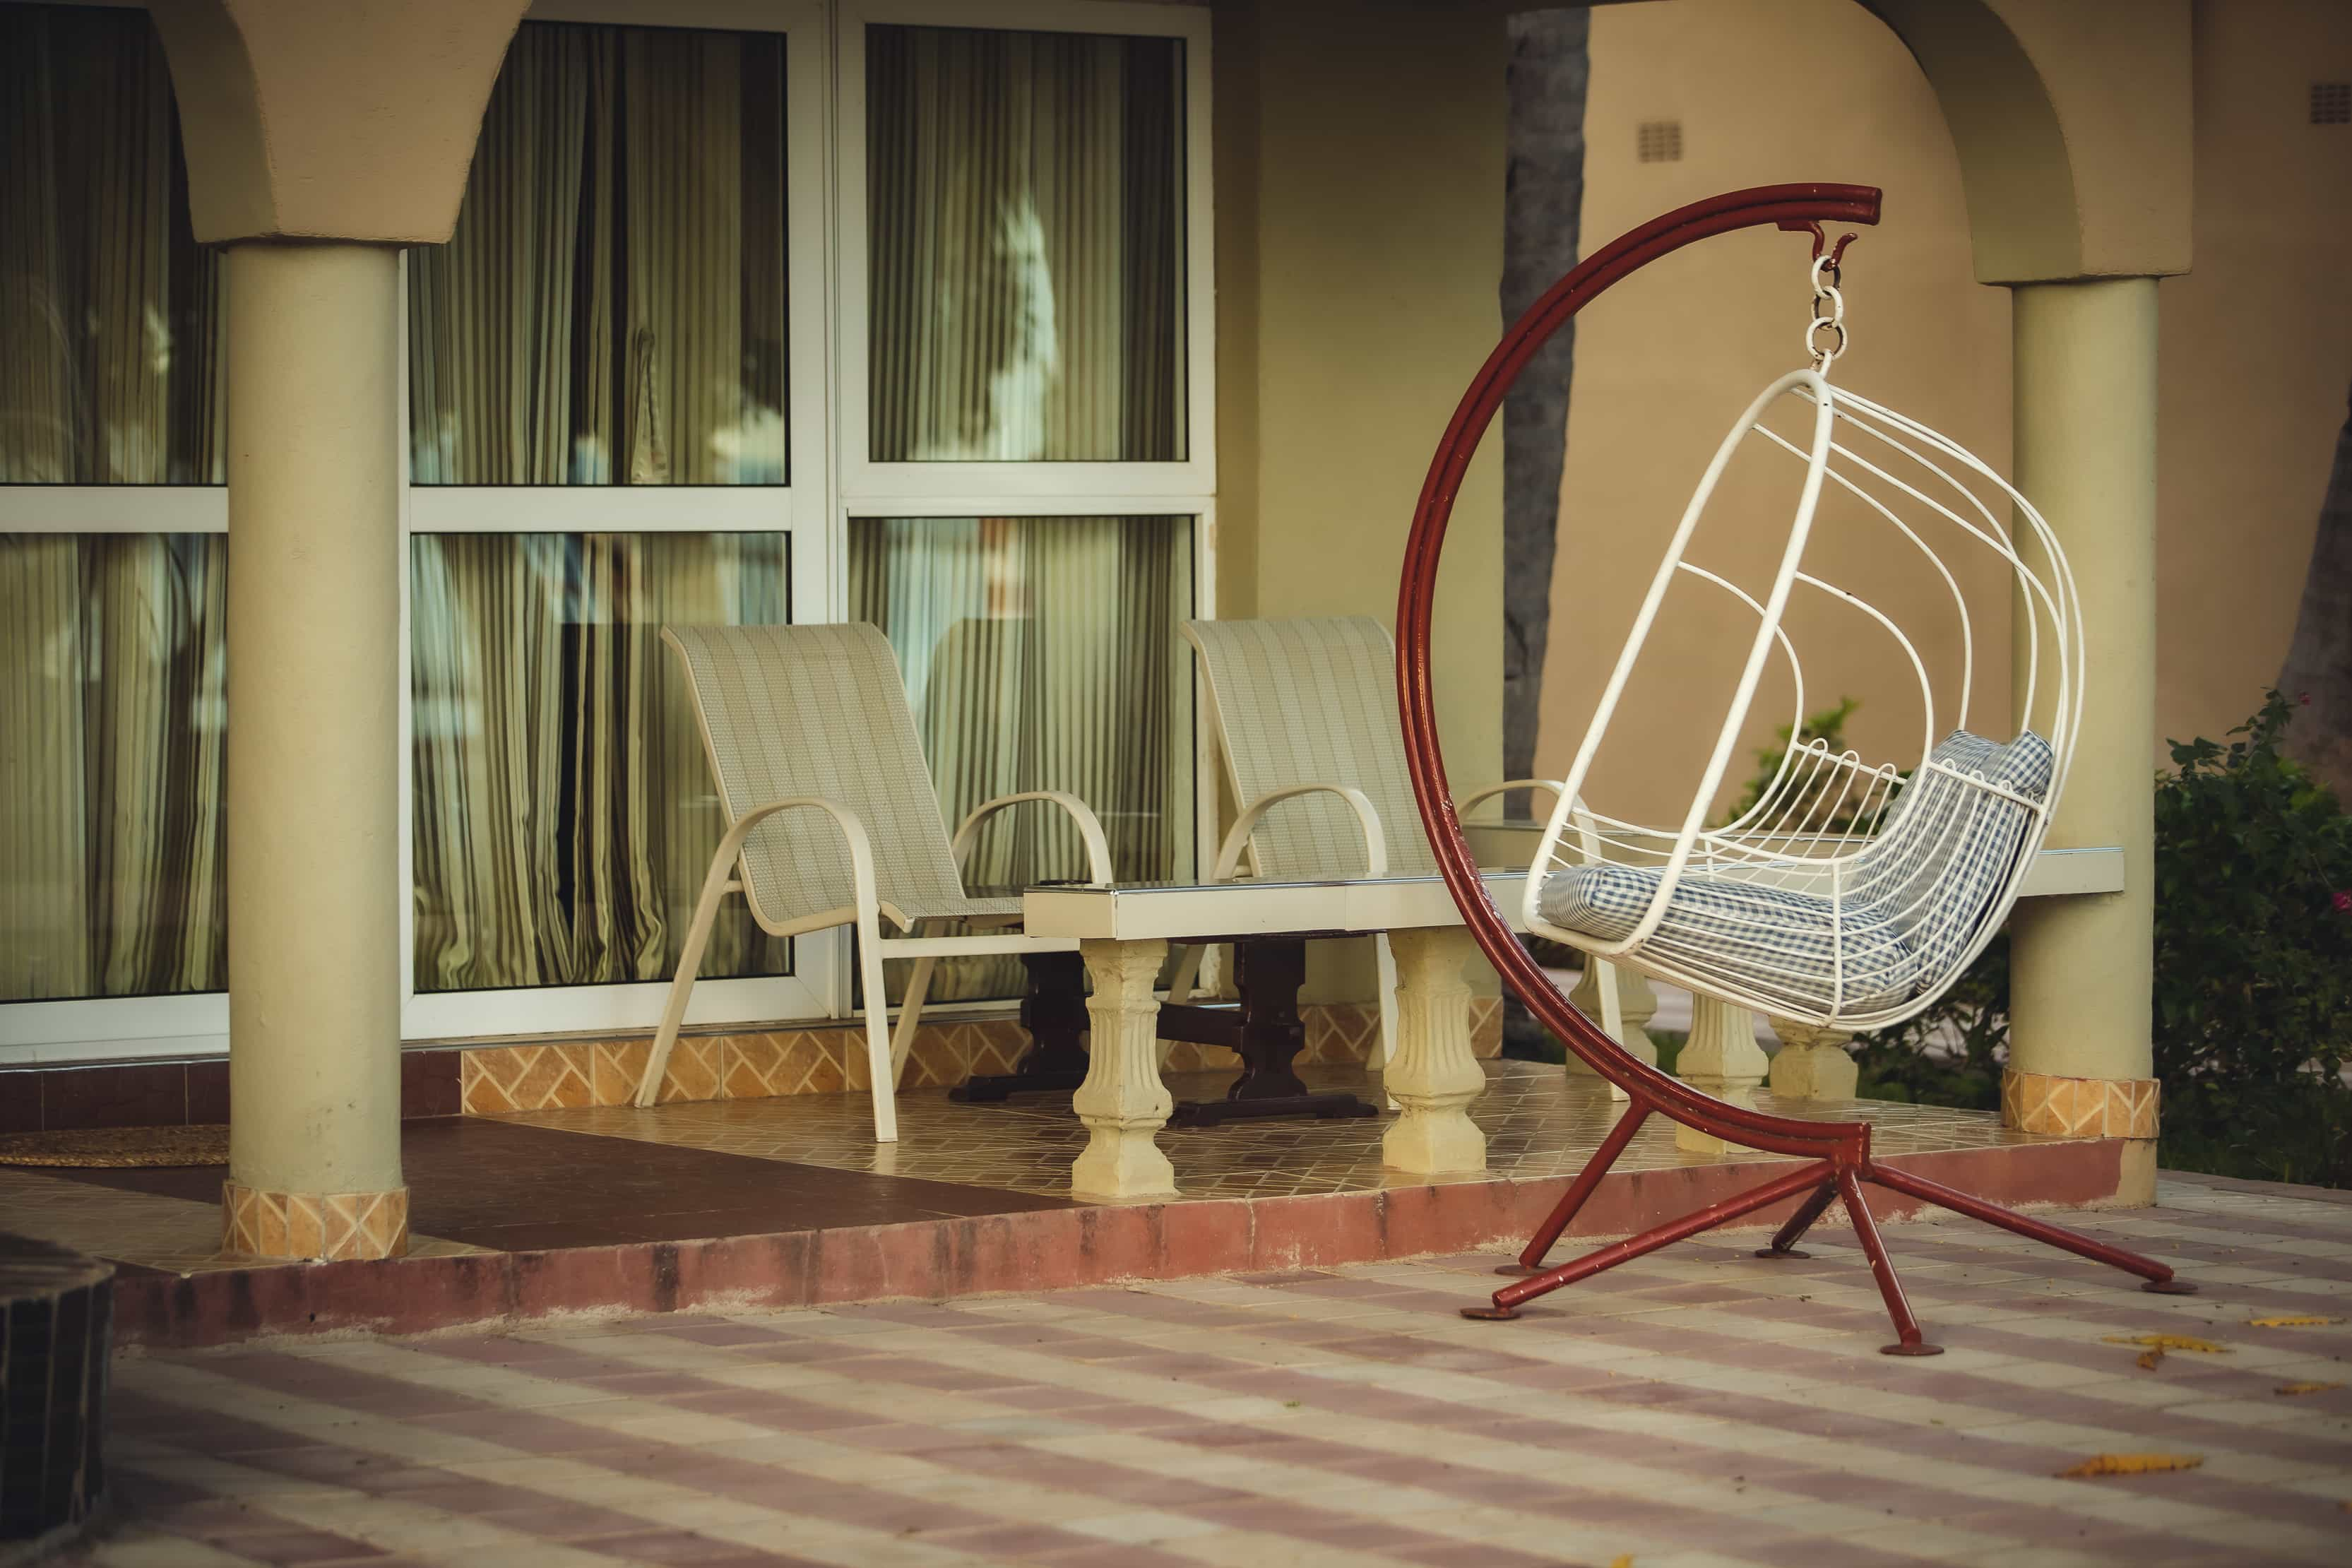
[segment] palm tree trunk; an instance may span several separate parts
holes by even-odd
[[[1503,319],[1513,321],[1577,260],[1583,182],[1584,112],[1589,70],[1589,12],[1582,7],[1525,13],[1510,17],[1509,113],[1505,262],[1500,291]],[[1505,406],[1504,777],[1526,777],[1533,773],[1573,359],[1572,328],[1562,330],[1524,370]]]
[[[2280,690],[2306,700],[2287,736],[2288,751],[2304,762],[2348,805],[2352,805],[2352,398],[2347,399],[2347,419],[2338,436],[2294,637],[2279,681]]]

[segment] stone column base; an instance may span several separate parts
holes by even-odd
[[[2002,1117],[2006,1126],[2025,1131],[2082,1137],[2156,1138],[2158,1128],[2159,1081],[2155,1079],[2114,1079],[2060,1077],[2006,1068],[2002,1079]]]
[[[371,1259],[404,1256],[409,1247],[409,1189],[336,1194],[274,1192],[249,1188],[231,1181],[223,1183],[223,1252],[246,1256],[326,1260]]]

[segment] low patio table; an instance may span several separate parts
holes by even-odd
[[[1319,881],[1032,887],[1024,893],[1024,928],[1035,936],[1074,938],[1090,979],[1088,1066],[1073,1102],[1091,1138],[1072,1168],[1075,1195],[1139,1199],[1175,1194],[1173,1170],[1155,1139],[1176,1108],[1160,1075],[1161,1005],[1153,990],[1170,942],[1233,942],[1266,958],[1303,940],[1388,932],[1397,964],[1397,1039],[1383,1081],[1399,1114],[1382,1137],[1385,1163],[1417,1174],[1484,1171],[1485,1136],[1466,1113],[1486,1081],[1471,1048],[1470,992],[1462,969],[1475,949],[1441,879],[1430,877]],[[1498,906],[1516,918],[1525,871],[1489,872],[1486,885]],[[1191,1037],[1203,1019],[1170,1019],[1171,1037]]]
[[[1034,936],[1075,939],[1089,978],[1087,1062],[1073,1104],[1091,1137],[1072,1168],[1074,1195],[1128,1199],[1170,1196],[1176,1192],[1172,1168],[1155,1139],[1176,1108],[1160,1075],[1160,1005],[1154,989],[1170,942],[1236,942],[1389,933],[1398,972],[1396,1042],[1383,1084],[1399,1114],[1383,1136],[1384,1163],[1415,1174],[1485,1171],[1486,1138],[1467,1112],[1486,1084],[1471,1046],[1470,994],[1462,968],[1476,950],[1442,879],[1427,877],[1314,881],[1032,886],[1023,893],[1024,929]],[[2043,849],[2025,877],[2021,897],[2107,893],[2123,886],[2123,855],[2116,847]],[[1514,928],[1519,930],[1524,869],[1482,872],[1489,895]],[[1525,826],[1483,829],[1474,841],[1484,859],[1490,843],[1507,855],[1532,842]]]

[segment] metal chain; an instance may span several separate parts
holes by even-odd
[[[1826,375],[1835,359],[1846,352],[1848,342],[1839,268],[1827,254],[1813,258],[1810,271],[1812,293],[1811,314],[1804,341],[1817,373]],[[1824,330],[1835,334],[1833,342],[1823,338]]]

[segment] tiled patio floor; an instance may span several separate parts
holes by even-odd
[[[544,1324],[513,1335],[284,1341],[221,1352],[129,1356],[118,1365],[114,1461],[127,1521],[67,1562],[136,1565],[772,1563],[927,1568],[987,1563],[1527,1567],[1630,1561],[1638,1568],[1943,1562],[1997,1564],[2346,1563],[2352,1550],[2352,1205],[2272,1190],[2168,1181],[2158,1210],[2083,1216],[2086,1229],[2167,1257],[2206,1287],[2196,1299],[2144,1296],[2112,1273],[1961,1222],[1897,1226],[1888,1236],[1942,1359],[1880,1358],[1886,1324],[1846,1234],[1825,1219],[1808,1262],[1758,1263],[1751,1235],[1683,1247],[1559,1294],[1514,1325],[1466,1323],[1454,1310],[1490,1287],[1493,1255],[926,1303]],[[2199,1456],[2186,1473],[2068,1480],[2054,1473],[2102,1451]],[[2110,1342],[2156,1332],[2195,1335],[2221,1348],[2138,1365],[2142,1346]]]

